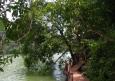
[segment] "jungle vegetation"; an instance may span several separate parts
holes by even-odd
[[[53,54],[58,53],[66,52],[70,52],[70,53],[75,63],[74,54],[79,54],[85,57],[86,66],[85,70],[86,74],[91,81],[114,81],[115,79],[114,74],[115,76],[115,69],[114,71],[115,65],[115,50],[114,52],[115,46],[115,1],[113,0],[57,0],[54,2],[48,2],[44,0],[11,0],[9,4],[6,5],[8,6],[4,6],[7,0],[1,0],[0,3],[0,29],[3,25],[4,26],[6,33],[6,37],[10,40],[12,40],[21,45],[21,53],[25,58],[25,62],[27,67],[31,67],[31,64],[36,64],[38,59],[39,60],[47,64],[51,63],[51,58]],[[12,12],[12,20],[8,20],[6,12]]]

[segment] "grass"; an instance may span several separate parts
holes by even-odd
[[[33,76],[31,75],[30,77],[30,75],[26,77],[26,81],[54,81],[52,77],[50,76]]]
[[[26,81],[55,81],[51,75],[52,74],[46,75],[40,75],[37,73],[27,72],[26,75]]]

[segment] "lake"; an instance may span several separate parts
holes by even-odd
[[[14,62],[6,65],[5,64],[4,71],[5,72],[0,72],[0,81],[56,81],[52,78],[54,77],[48,76],[42,76],[30,74],[27,74],[27,70],[23,63],[23,58],[22,57],[18,57],[16,58],[12,61]]]

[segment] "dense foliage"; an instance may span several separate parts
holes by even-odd
[[[115,65],[114,67],[115,61],[115,54],[114,56],[115,52],[114,50],[115,48],[115,42],[110,42],[103,44],[99,46],[99,47],[95,53],[92,53],[91,59],[89,61],[89,65],[87,70],[87,74],[88,76],[91,80],[92,81],[113,81],[115,78],[114,79],[115,71],[114,72]]]
[[[113,63],[115,62],[114,46],[115,40],[115,22],[114,24],[115,18],[115,8],[114,4],[115,4],[114,0],[62,0],[58,0],[55,2],[48,3],[48,2],[41,0],[33,0],[30,2],[21,0],[20,2],[20,0],[14,5],[7,6],[7,9],[2,9],[1,7],[2,12],[4,10],[8,11],[11,10],[15,13],[12,13],[13,21],[9,21],[6,17],[5,12],[1,15],[2,23],[3,21],[6,31],[6,35],[8,38],[17,42],[21,45],[22,53],[25,59],[25,65],[29,68],[32,64],[36,64],[38,60],[40,60],[48,64],[50,63],[52,55],[59,52],[69,51],[70,52],[73,59],[74,61],[74,54],[79,54],[85,57],[87,74],[89,78],[92,81],[113,81],[114,79],[113,75],[115,74],[114,69]],[[17,14],[14,12],[18,12]]]

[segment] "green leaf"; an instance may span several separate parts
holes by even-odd
[[[5,71],[0,67],[0,71],[3,72]]]
[[[10,60],[11,64],[12,62],[12,57]]]

